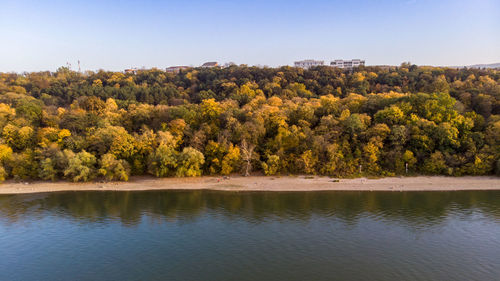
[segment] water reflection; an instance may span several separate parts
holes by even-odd
[[[500,275],[500,191],[466,192],[324,192],[302,193],[235,193],[204,191],[165,191],[161,192],[73,192],[0,196],[0,280],[263,280],[377,280],[386,281],[413,280],[417,281],[440,280],[497,280]]]
[[[50,216],[65,217],[78,222],[102,222],[116,219],[128,226],[137,225],[146,216],[158,221],[189,220],[205,215],[217,215],[257,223],[269,220],[308,220],[313,216],[334,217],[348,224],[354,224],[361,218],[370,217],[399,222],[415,226],[427,226],[441,223],[448,215],[470,216],[478,212],[495,220],[500,220],[500,191],[428,192],[331,192],[285,193],[255,192],[233,193],[209,191],[178,191],[114,192],[70,192],[43,194],[0,195],[0,221],[7,223],[15,223],[27,218]]]

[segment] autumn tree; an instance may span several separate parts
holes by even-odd
[[[68,167],[64,171],[64,175],[69,179],[75,182],[80,181],[88,181],[94,179],[96,176],[96,157],[90,153],[83,150],[75,154],[69,151],[65,151],[65,154],[68,159]]]
[[[202,172],[201,167],[205,161],[203,154],[199,151],[191,147],[186,147],[178,156],[178,165],[176,173],[176,176],[181,177],[189,177],[200,176]]]
[[[124,160],[120,159],[116,159],[115,155],[108,153],[101,157],[99,163],[99,167],[98,171],[100,175],[104,176],[108,180],[113,180],[128,181],[130,172],[130,168],[128,162]]]
[[[267,175],[273,175],[277,174],[279,170],[280,162],[279,156],[275,155],[270,155],[266,161],[261,163],[263,171]]]

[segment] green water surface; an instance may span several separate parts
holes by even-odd
[[[500,280],[500,191],[430,192],[310,192],[300,193],[181,191],[155,191],[151,192],[73,192],[19,195],[0,195],[0,280],[314,280]]]

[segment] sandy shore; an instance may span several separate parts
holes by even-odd
[[[202,189],[228,191],[325,191],[329,190],[344,191],[444,191],[467,190],[500,190],[500,177],[443,177],[439,176],[429,177],[424,176],[412,177],[394,177],[375,179],[358,178],[354,179],[341,179],[337,182],[327,177],[308,177],[304,176],[290,177],[275,177],[253,176],[251,177],[232,177],[225,179],[218,177],[181,178],[153,178],[141,177],[133,178],[128,182],[111,182],[103,183],[99,182],[83,183],[59,182],[42,182],[20,183],[11,181],[0,184],[0,194],[36,193],[43,192],[72,191],[130,191],[153,190],[198,190]]]

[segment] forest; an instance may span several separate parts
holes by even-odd
[[[354,70],[346,70],[329,67],[317,67],[307,70],[291,67],[269,68],[250,67],[243,65],[224,68],[192,68],[173,73],[158,69],[139,70],[135,73],[103,71],[81,73],[61,66],[56,72],[0,73],[0,180],[68,180],[72,181],[115,180],[127,181],[131,176],[180,177],[239,174],[244,175],[322,175],[334,177],[372,177],[404,175],[500,175],[500,69],[461,69],[420,66],[404,63],[396,67],[361,67]]]

